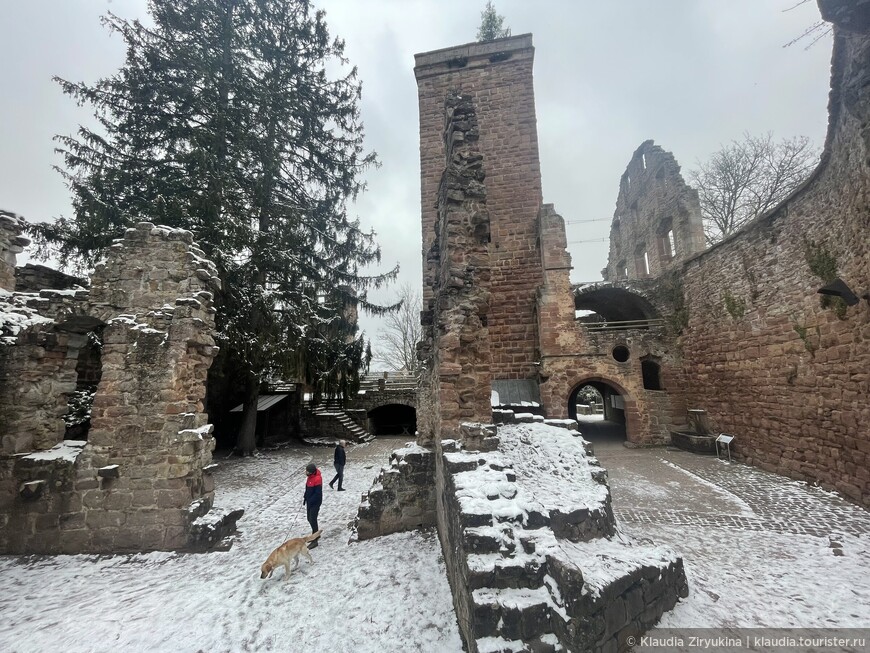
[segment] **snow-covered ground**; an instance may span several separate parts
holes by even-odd
[[[0,557],[0,651],[19,653],[108,651],[141,652],[303,651],[356,652],[458,652],[462,649],[438,541],[433,533],[399,534],[359,543],[347,542],[361,492],[367,490],[389,451],[405,443],[400,439],[382,439],[349,451],[345,485],[350,491],[339,493],[326,487],[320,522],[325,533],[310,565],[304,561],[285,583],[280,569],[268,581],[259,579],[259,567],[269,552],[289,535],[302,535],[308,531],[301,503],[305,464],[312,459],[322,468],[325,482],[331,480],[331,448],[298,448],[266,453],[256,458],[223,460],[216,477],[220,507],[246,509],[232,550],[205,554],[160,553],[108,556]],[[870,514],[828,493],[754,469],[664,449],[630,450],[619,447],[597,451],[611,478],[614,508],[624,534],[670,548],[684,557],[691,593],[659,624],[665,628],[834,627],[870,628]],[[557,496],[567,478],[559,448],[540,446],[539,456],[555,455],[552,483],[545,483],[548,492]],[[525,460],[520,471],[548,474],[541,461]]]
[[[254,459],[224,461],[216,474],[218,506],[246,509],[239,523],[240,533],[231,551],[202,554],[157,553],[109,556],[0,557],[0,651],[22,653],[73,653],[94,651],[153,652],[321,651],[338,652],[461,651],[461,644],[437,536],[433,532],[400,534],[349,545],[349,524],[354,518],[361,492],[367,489],[389,452],[405,442],[393,439],[349,449],[344,493],[325,488],[319,526],[325,531],[319,546],[312,551],[314,565],[303,560],[286,583],[280,569],[268,580],[259,579],[259,568],[269,552],[287,537],[310,533],[303,509],[304,465],[312,458],[322,468],[325,484],[332,478],[332,449],[314,448],[270,452]]]

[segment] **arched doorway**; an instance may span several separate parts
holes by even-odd
[[[402,436],[414,436],[416,429],[416,411],[414,407],[400,404],[387,404],[373,409],[368,412],[369,432],[377,436],[391,435]]]
[[[579,383],[569,396],[568,413],[571,418],[577,420],[581,434],[589,441],[599,443],[621,443],[627,440],[628,428],[626,397],[624,391],[612,383],[601,379],[589,379]]]

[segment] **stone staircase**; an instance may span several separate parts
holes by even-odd
[[[356,422],[335,402],[328,402],[312,407],[306,407],[304,411],[308,420],[315,427],[308,429],[312,436],[303,439],[312,441],[327,440],[333,441],[342,439],[359,444],[373,440],[374,436]]]
[[[601,471],[586,478],[602,486],[598,504],[591,501],[584,507],[568,505],[557,511],[538,502],[535,495],[539,488],[529,487],[514,465],[516,451],[499,444],[501,451],[464,451],[456,441],[443,441],[442,460],[451,541],[462,543],[450,572],[457,614],[470,652],[489,653],[584,651],[607,653],[625,650],[628,637],[645,632],[688,591],[681,559],[664,548],[636,545],[617,534],[604,472],[590,455],[586,471]],[[586,443],[577,436],[581,448]]]
[[[405,372],[384,372],[364,375],[361,379],[359,388],[360,392],[367,391],[377,391],[382,385],[384,389],[395,390],[416,390],[418,383],[418,377],[412,374]]]

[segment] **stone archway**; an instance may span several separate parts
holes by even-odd
[[[415,407],[402,403],[388,403],[376,407],[367,412],[369,432],[376,436],[405,435],[413,437],[417,427],[417,417]]]
[[[574,384],[566,399],[568,403],[568,415],[579,422],[581,432],[587,439],[616,442],[633,441],[637,438],[639,427],[635,401],[621,385],[609,379],[601,377],[588,377]],[[594,389],[600,399],[596,407],[588,411],[578,409],[578,399],[587,387]]]

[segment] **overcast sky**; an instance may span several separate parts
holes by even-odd
[[[807,50],[801,45],[782,47],[820,19],[813,1],[786,12],[797,0],[498,0],[494,4],[514,34],[533,33],[535,49],[535,92],[544,198],[568,221],[598,219],[603,221],[568,226],[568,242],[604,239],[608,234],[620,177],[637,145],[649,138],[674,154],[685,171],[746,130],[754,134],[773,131],[778,138],[805,135],[821,146],[825,132],[831,42],[829,36]],[[382,167],[367,174],[369,189],[354,209],[364,223],[378,231],[385,267],[399,261],[402,281],[419,287],[421,280],[418,118],[413,54],[474,41],[485,0],[315,0],[315,5],[325,9],[332,33],[346,39],[348,57],[358,68],[363,85],[362,112],[369,148],[378,152]],[[72,103],[51,80],[52,75],[91,82],[114,71],[123,62],[123,45],[100,25],[99,18],[107,9],[126,17],[145,16],[146,0],[0,0],[0,36],[4,61],[0,69],[0,206],[36,222],[71,212],[68,192],[51,165],[59,163],[51,136],[72,133],[89,114]],[[574,281],[598,280],[607,258],[607,242],[573,242]],[[363,326],[373,338],[378,324],[363,316]]]

